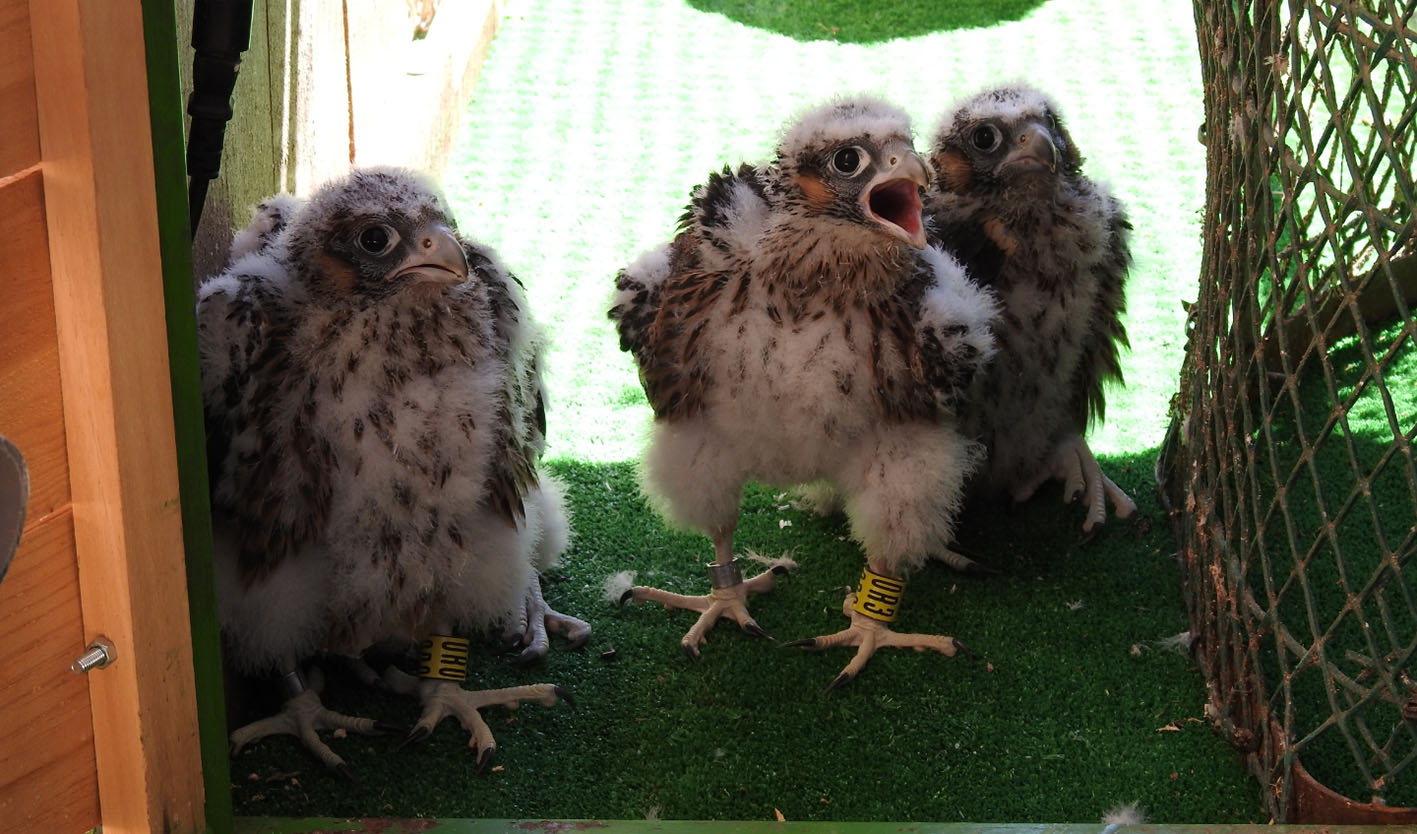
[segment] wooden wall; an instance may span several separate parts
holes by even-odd
[[[0,432],[17,445],[27,462],[31,491],[20,547],[0,588],[0,789],[0,831],[83,832],[99,824],[99,807],[88,681],[67,668],[84,644],[53,292],[44,204],[33,53],[27,0],[0,0],[0,149],[0,217],[5,219],[7,241],[0,253]]]
[[[213,185],[194,249],[194,271],[199,281],[223,268],[233,228],[244,225],[259,200],[280,190],[301,194],[355,164],[397,164],[441,173],[479,69],[502,12],[503,0],[271,0],[256,3],[250,51],[245,54],[234,98],[235,115],[228,128],[220,179]],[[193,0],[176,0],[183,44],[188,43]],[[190,72],[190,54],[183,58],[183,73]],[[190,79],[184,80],[184,98],[190,91]]]
[[[194,834],[205,825],[165,318],[141,1],[137,0],[0,0],[0,210],[9,236],[0,253],[0,431],[16,443],[29,464],[32,492],[19,550],[0,589],[0,832],[77,834],[101,824],[104,831]],[[117,649],[114,663],[85,677],[71,673],[70,663],[101,635]]]

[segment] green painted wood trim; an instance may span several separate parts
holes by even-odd
[[[904,823],[896,822],[803,822],[647,820],[537,820],[407,819],[291,818],[245,817],[236,819],[236,834],[333,834],[337,832],[368,832],[372,834],[576,834],[797,834],[1128,834],[1181,834],[1185,832],[1195,834],[1389,834],[1394,829],[1377,826],[1241,825],[1157,825],[1129,826],[1093,824]]]
[[[232,834],[233,818],[213,562],[204,426],[201,401],[185,167],[184,120],[180,79],[180,49],[173,0],[143,0],[142,5],[167,328],[185,550],[207,830],[213,834]]]

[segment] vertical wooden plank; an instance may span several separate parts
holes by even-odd
[[[501,0],[465,0],[439,3],[425,38],[415,39],[415,9],[376,0],[345,0],[348,9],[351,101],[356,164],[393,164],[441,172],[463,119],[466,105],[501,15]]]
[[[220,638],[212,541],[205,430],[201,394],[185,155],[184,116],[180,61],[191,50],[179,47],[178,23],[173,5],[168,2],[146,2],[142,5],[158,226],[180,494],[198,726],[204,789],[204,815],[208,834],[231,834],[233,815]]]
[[[0,0],[0,116],[4,121],[4,128],[0,130],[0,180],[38,163],[39,147],[35,100],[33,68],[27,0]]]
[[[26,459],[30,480],[30,496],[26,517],[38,520],[69,503],[70,494],[53,294],[51,284],[41,174],[35,169],[0,189],[0,218],[4,218],[9,244],[0,247],[0,275],[4,282],[5,301],[0,307],[0,430],[15,444]]]
[[[84,645],[81,621],[71,513],[66,509],[27,523],[18,551],[0,591],[0,689],[0,787],[0,832],[74,834],[93,829],[99,822],[98,792],[87,680],[70,672],[69,665]]]
[[[105,832],[194,832],[202,829],[202,787],[163,306],[140,0],[31,0],[31,21],[47,215],[51,252],[85,638],[107,636],[117,648],[117,663],[89,676],[102,823]]]
[[[293,85],[291,104],[293,133],[290,141],[292,190],[302,195],[328,180],[345,174],[353,160],[353,144],[349,91],[349,58],[346,47],[347,20],[344,0],[299,0],[296,9]]]
[[[234,117],[228,122],[219,178],[212,183],[200,227],[193,243],[193,272],[198,282],[220,271],[225,265],[233,230],[249,221],[251,211],[261,199],[289,187],[285,174],[290,162],[286,133],[290,121],[285,100],[288,83],[287,60],[291,0],[255,3],[249,49],[243,56],[233,96]],[[184,108],[191,91],[191,18],[195,0],[179,0],[175,4]]]

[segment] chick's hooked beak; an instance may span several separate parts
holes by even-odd
[[[921,189],[929,185],[930,179],[929,168],[908,142],[899,142],[884,148],[881,172],[867,184],[862,197],[862,206],[867,216],[884,227],[888,233],[921,250],[927,245],[922,215]]]
[[[1000,169],[1016,168],[1026,172],[1041,172],[1044,168],[1050,173],[1056,173],[1058,165],[1058,151],[1051,138],[1048,128],[1040,123],[1034,122],[1026,125],[1019,133],[1016,144],[1005,156],[999,165]]]
[[[409,279],[411,283],[455,286],[466,280],[470,271],[462,245],[454,233],[445,224],[433,222],[423,225],[413,233],[411,251],[408,257],[393,269],[394,279]]]

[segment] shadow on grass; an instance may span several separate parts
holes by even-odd
[[[688,0],[690,6],[700,11],[719,14],[744,25],[787,36],[800,41],[828,40],[844,43],[868,44],[948,30],[988,27],[999,23],[1018,20],[1042,4],[1043,0],[1001,0],[982,4],[974,0],[938,0],[924,4],[913,0],[879,0],[865,4],[857,0]]]

